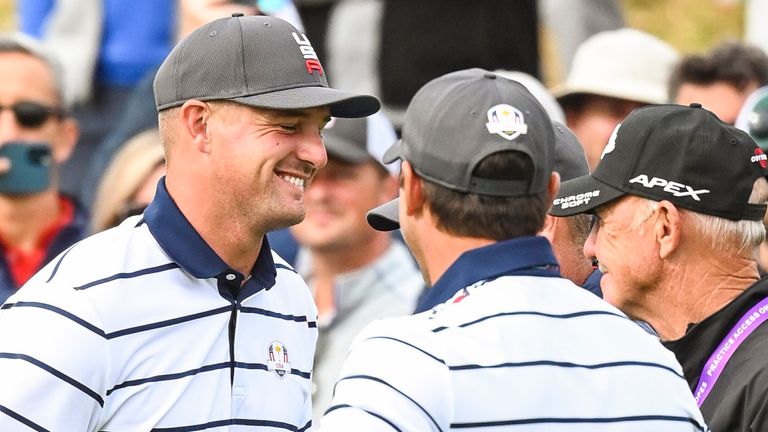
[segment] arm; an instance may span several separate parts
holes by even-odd
[[[178,28],[177,39],[181,39],[190,33],[195,29],[206,23],[222,17],[226,17],[238,12],[247,15],[254,15],[258,13],[258,9],[256,6],[256,0],[249,2],[245,2],[230,0],[179,0],[178,7]],[[250,3],[250,5],[243,3]]]
[[[97,430],[104,402],[107,363],[106,352],[106,341],[94,324],[94,314],[86,306],[73,302],[49,297],[42,299],[24,299],[28,289],[33,288],[27,285],[25,291],[13,296],[0,311],[0,412],[0,431],[23,430],[22,424],[34,430],[68,431],[88,431]]]

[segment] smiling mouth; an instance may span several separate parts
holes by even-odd
[[[287,182],[300,189],[303,191],[305,187],[305,179],[300,178],[298,177],[286,175],[281,175],[280,177]]]

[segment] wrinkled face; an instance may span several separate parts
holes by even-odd
[[[633,196],[626,196],[598,208],[596,222],[584,247],[584,253],[588,258],[597,257],[602,275],[601,286],[604,299],[633,317],[638,317],[633,313],[641,309],[645,298],[657,286],[661,264],[653,227],[654,214],[648,210],[645,201]]]
[[[6,52],[0,54],[0,122],[0,145],[14,141],[47,143],[52,147],[54,161],[59,164],[65,161],[70,154],[77,136],[73,120],[57,115],[47,114],[44,110],[61,110],[61,104],[55,88],[54,76],[42,60],[24,53]],[[24,124],[23,118],[19,119],[9,107],[26,102],[27,119],[37,118],[36,124]]]
[[[689,105],[694,102],[699,103],[705,108],[711,111],[724,122],[733,125],[737,118],[740,110],[749,95],[757,88],[757,84],[750,84],[741,92],[735,87],[725,82],[716,82],[708,85],[703,85],[688,83],[682,84],[678,90],[675,103],[685,105]]]
[[[300,222],[305,215],[304,194],[318,170],[326,165],[327,157],[320,133],[330,118],[329,109],[324,107],[291,111],[258,109],[234,103],[210,103],[211,114],[208,124],[211,139],[210,156],[214,187],[218,189],[217,204],[233,219],[252,227],[267,231],[286,227]]]
[[[292,232],[301,244],[314,250],[331,251],[347,248],[365,246],[376,233],[368,224],[366,220],[367,211],[394,198],[394,179],[373,161],[354,164],[331,157],[326,167],[320,170],[310,186],[305,190],[304,199],[307,212],[304,221],[292,228]]]
[[[615,127],[633,110],[646,104],[637,102],[592,95],[586,97],[584,104],[578,113],[566,111],[568,127],[572,130],[582,144],[589,164],[590,171],[594,171]]]

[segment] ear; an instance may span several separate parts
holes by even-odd
[[[79,127],[77,121],[71,117],[67,117],[60,120],[59,130],[54,141],[52,146],[53,158],[57,164],[62,164],[69,158],[74,150],[79,137]]]
[[[547,190],[549,194],[549,202],[552,203],[556,197],[559,190],[560,184],[560,176],[558,172],[553,171],[548,185]]]
[[[555,217],[551,215],[547,214],[545,218],[544,225],[542,229],[539,233],[539,235],[544,237],[548,239],[551,244],[553,241],[555,231],[560,218]]]
[[[422,185],[422,180],[413,170],[408,161],[403,161],[401,168],[402,183],[401,188],[400,205],[404,207],[405,213],[410,216],[420,213],[423,209],[425,203],[423,193]]]
[[[656,216],[656,220],[653,227],[654,235],[659,246],[659,255],[661,259],[665,259],[675,252],[679,245],[681,240],[682,228],[681,213],[673,204],[668,201],[662,201],[657,204]]]
[[[211,114],[210,105],[198,100],[192,99],[184,103],[181,108],[181,121],[183,125],[182,130],[191,137],[195,147],[201,152],[206,153],[210,153],[211,147],[211,139],[208,124]]]

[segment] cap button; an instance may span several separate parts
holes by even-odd
[[[691,103],[689,106],[692,108],[702,108],[702,105],[699,103]]]
[[[243,17],[244,15],[244,13],[240,12],[239,12],[232,13],[231,17]]]
[[[488,72],[484,74],[484,77],[490,79],[496,79],[497,75],[493,73],[489,72]]]

